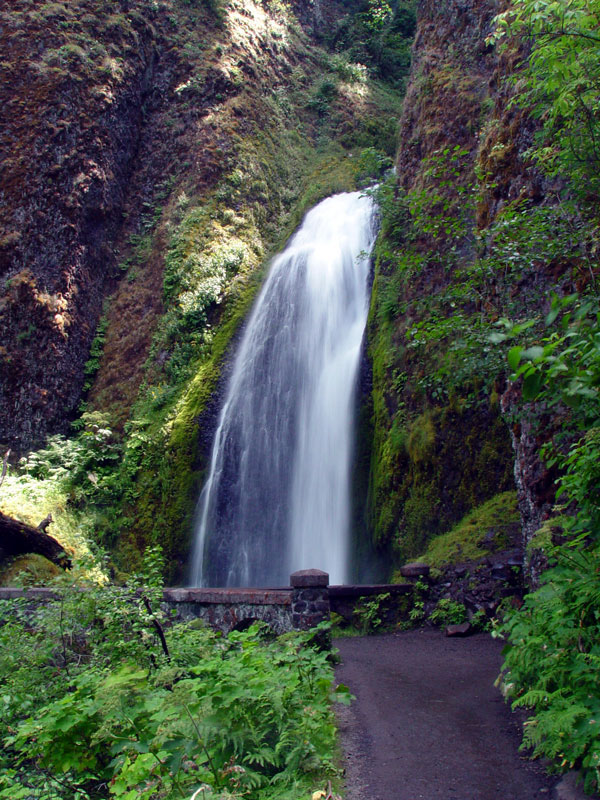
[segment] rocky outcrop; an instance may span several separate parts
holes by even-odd
[[[491,21],[498,8],[495,0],[476,2],[469,0],[419,0],[417,4],[418,29],[413,48],[413,60],[400,129],[397,168],[400,184],[408,189],[422,185],[424,179],[422,162],[440,148],[465,147],[474,159],[478,144],[482,121],[482,105],[489,97],[489,82],[496,66],[496,59],[492,50],[485,45],[485,38],[491,30]]]
[[[541,447],[547,440],[551,423],[541,426],[534,406],[529,403],[529,408],[519,414],[519,418],[511,426],[511,437],[514,455],[514,474],[522,525],[522,540],[523,564],[527,581],[532,587],[536,586],[541,573],[547,566],[547,559],[541,550],[531,549],[530,544],[535,534],[552,515],[555,503],[557,474],[555,469],[549,468],[544,464],[540,454]],[[520,404],[520,388],[510,383],[502,396],[502,405],[504,413],[512,416]]]
[[[520,549],[492,555],[477,561],[447,566],[430,581],[424,610],[428,616],[433,611],[440,600],[451,600],[464,605],[470,619],[479,612],[489,619],[495,616],[499,604],[507,598],[520,598],[524,590],[522,564],[522,554]]]
[[[532,256],[511,273],[501,253],[494,262],[497,231],[493,227],[507,208],[552,208],[558,186],[542,176],[528,156],[538,123],[514,102],[514,76],[527,56],[526,44],[497,50],[486,42],[500,7],[495,0],[418,0],[418,32],[414,43],[412,68],[401,121],[397,161],[399,209],[390,225],[390,247],[396,250],[396,260],[385,253],[380,257],[375,285],[378,296],[370,330],[374,368],[375,447],[371,467],[372,520],[378,542],[392,542],[403,560],[419,555],[428,538],[450,528],[454,520],[498,490],[516,485],[523,522],[523,554],[534,533],[552,512],[556,475],[543,464],[539,450],[551,436],[556,423],[537,406],[524,411],[519,386],[507,382],[510,371],[501,352],[488,345],[494,324],[502,317],[525,319],[547,313],[551,291],[572,292],[570,264]],[[544,562],[534,555],[525,572],[533,582]],[[471,494],[463,492],[465,475]],[[452,441],[451,449],[442,448],[443,441]],[[477,461],[476,476],[470,473]]]
[[[0,154],[3,169],[0,220],[0,273],[3,282],[0,315],[0,441],[22,451],[43,439],[47,432],[63,429],[80,397],[85,363],[105,296],[117,273],[114,246],[143,118],[143,105],[152,85],[156,57],[151,12],[143,15],[132,10],[129,16],[96,14],[96,25],[79,44],[62,31],[81,24],[84,2],[72,9],[58,4],[19,6],[2,10],[0,42],[3,58],[0,79]]]

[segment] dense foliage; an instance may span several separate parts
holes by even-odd
[[[537,590],[526,597],[522,610],[510,614],[502,630],[508,636],[503,679],[515,705],[527,707],[532,713],[525,727],[524,746],[532,746],[534,754],[552,758],[560,769],[580,768],[588,791],[597,790],[600,783],[600,698],[597,679],[600,654],[600,328],[596,290],[597,266],[597,227],[594,210],[598,189],[598,116],[600,38],[598,32],[600,5],[596,0],[572,0],[568,3],[545,0],[516,0],[498,18],[494,38],[517,47],[526,43],[529,56],[516,77],[516,102],[542,121],[531,154],[546,175],[563,179],[563,199],[555,208],[563,222],[548,231],[547,241],[561,259],[570,256],[578,292],[570,295],[560,292],[554,297],[543,328],[535,319],[523,319],[516,324],[501,320],[493,341],[508,340],[508,363],[521,387],[525,405],[520,413],[526,416],[552,411],[558,421],[541,453],[547,465],[557,469],[556,517],[547,521],[530,546],[544,549],[550,564]],[[579,209],[567,200],[569,191],[579,197]]]
[[[515,375],[524,376],[523,390],[527,397],[555,406],[560,403],[568,407],[572,444],[568,448],[560,439],[546,450],[547,458],[560,466],[564,473],[558,484],[557,501],[565,514],[556,520],[553,538],[544,528],[532,545],[546,549],[552,567],[543,574],[541,588],[526,597],[524,608],[510,616],[503,629],[508,636],[504,679],[515,704],[532,709],[535,713],[526,724],[524,744],[533,747],[536,755],[542,754],[558,761],[561,767],[577,767],[582,769],[587,790],[597,789],[600,784],[600,697],[598,691],[598,670],[600,659],[600,319],[597,302],[578,303],[574,297],[560,304],[557,299],[546,323],[551,326],[557,313],[563,312],[559,331],[553,331],[538,344],[525,350],[519,344],[510,349],[509,357],[517,368]]]
[[[58,601],[38,607],[4,601],[0,631],[0,797],[10,800],[33,797],[42,800],[177,798],[295,798],[320,784],[333,770],[335,731],[330,706],[331,699],[345,700],[349,696],[344,687],[333,688],[329,659],[311,643],[311,634],[294,633],[275,638],[259,626],[224,637],[196,623],[170,625],[160,609],[160,562],[156,552],[150,552],[144,576],[131,579],[127,587],[57,589]]]
[[[517,102],[531,111],[543,123],[532,153],[545,170],[553,175],[566,173],[586,194],[599,189],[597,169],[600,158],[600,124],[598,113],[600,86],[600,62],[598,55],[600,48],[600,3],[596,0],[513,0],[508,9],[496,18],[497,28],[491,39],[501,40],[509,36],[525,39],[531,50],[524,69],[517,76],[519,83]]]

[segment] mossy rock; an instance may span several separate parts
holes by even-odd
[[[45,586],[64,572],[55,564],[39,554],[24,554],[8,561],[0,567],[0,586],[6,587],[13,586]]]
[[[429,544],[426,550],[419,559],[431,567],[439,568],[447,564],[451,564],[483,558],[491,552],[501,551],[514,545],[513,539],[515,532],[520,530],[520,517],[517,505],[517,496],[515,491],[507,491],[499,494],[470,512],[448,532],[435,537]]]

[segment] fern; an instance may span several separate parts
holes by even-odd
[[[149,611],[139,600],[140,590],[158,607],[160,562],[156,555],[150,552],[145,575],[124,588],[106,587],[98,592],[67,592],[57,607],[43,608],[36,618],[7,616],[8,621],[0,630],[0,700],[4,705],[0,725],[0,798],[19,798],[20,787],[43,787],[36,795],[48,800],[76,800],[99,795],[102,785],[110,785],[111,797],[162,800],[191,796],[203,784],[226,798],[299,797],[332,772],[335,732],[331,711],[332,669],[325,654],[312,648],[310,634],[289,634],[277,639],[265,637],[260,626],[223,638],[208,629],[183,624],[164,629],[168,653],[156,638],[153,622],[164,623],[160,611]],[[7,680],[18,698],[7,704]],[[52,788],[60,779],[60,791]],[[56,627],[62,618],[61,634]]]

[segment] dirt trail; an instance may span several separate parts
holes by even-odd
[[[357,699],[340,713],[340,724],[346,760],[347,789],[344,800],[540,800],[553,797],[552,789],[559,779],[547,777],[541,765],[527,760],[519,754],[520,724],[493,684],[501,665],[501,643],[484,634],[462,639],[446,638],[441,631],[428,629],[381,636],[335,640],[343,661],[336,671],[337,680],[348,685]]]

